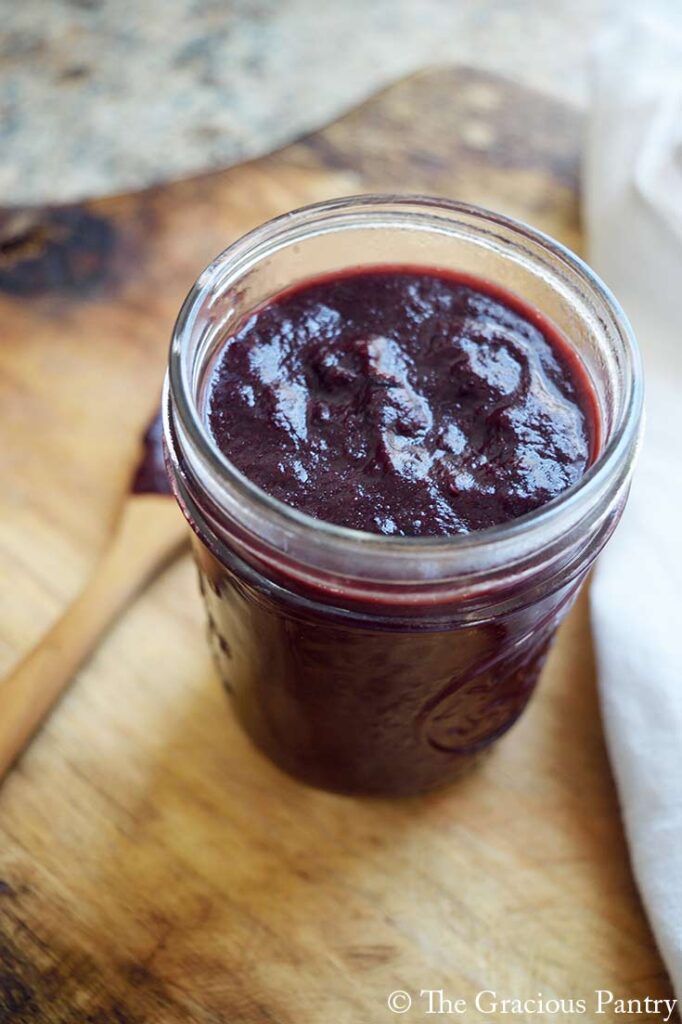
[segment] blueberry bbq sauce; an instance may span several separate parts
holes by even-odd
[[[503,523],[537,509],[578,481],[589,465],[598,440],[594,396],[585,371],[572,348],[549,323],[521,301],[484,282],[443,272],[384,267],[311,280],[281,295],[256,312],[223,344],[208,388],[207,419],[214,441],[244,475],[277,499],[319,519],[345,527],[384,535],[443,536],[468,533]]]
[[[315,519],[387,538],[456,538],[503,524],[541,508],[581,480],[600,447],[598,405],[589,377],[571,343],[523,300],[481,280],[425,268],[382,266],[311,279],[278,295],[254,312],[221,341],[205,380],[203,413],[207,434],[238,470],[269,495]],[[519,576],[512,567],[499,587],[472,599],[464,586],[441,601],[439,590],[417,591],[409,607],[384,589],[379,598],[346,599],[339,579],[327,588],[323,574],[309,586],[302,577],[249,554],[237,534],[235,543],[213,542],[211,530],[194,522],[196,553],[214,653],[240,720],[256,744],[282,768],[315,785],[350,793],[409,794],[451,781],[518,718],[533,690],[554,633],[590,565],[588,557],[572,568],[554,553],[551,572],[541,567]],[[215,509],[200,522],[217,521]]]

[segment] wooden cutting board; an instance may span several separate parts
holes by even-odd
[[[475,994],[487,988],[502,998],[593,998],[594,989],[611,989],[622,998],[671,995],[634,887],[599,720],[586,602],[582,599],[562,631],[531,709],[478,772],[447,792],[403,802],[349,799],[312,791],[282,775],[252,749],[237,727],[209,661],[193,568],[188,555],[171,567],[128,612],[101,647],[0,792],[0,1022],[300,1024],[365,1024],[426,1019],[421,989],[436,989],[470,1004],[465,1021],[530,1019],[474,1009]],[[402,82],[329,127],[269,157],[221,173],[72,208],[4,213],[0,223],[0,383],[2,487],[0,491],[0,667],[7,668],[32,644],[83,582],[106,538],[135,453],[138,435],[159,391],[174,314],[198,271],[237,235],[274,214],[315,199],[368,190],[423,191],[485,204],[523,218],[580,249],[577,191],[580,124],[575,112],[501,80],[465,70],[438,70]],[[400,1018],[386,1006],[393,990],[406,990],[415,1000]],[[623,1020],[609,1010],[599,1020]]]

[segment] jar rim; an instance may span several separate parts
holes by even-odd
[[[172,397],[173,411],[202,464],[224,485],[286,531],[314,538],[360,556],[374,550],[394,559],[460,554],[465,559],[483,549],[513,546],[545,526],[557,529],[564,520],[576,518],[576,506],[589,507],[603,488],[605,481],[627,464],[636,445],[643,404],[642,360],[632,328],[616,297],[591,268],[566,246],[524,222],[473,204],[420,194],[367,193],[310,204],[273,218],[240,237],[213,260],[199,276],[182,306],[173,331],[166,387],[166,415]],[[267,254],[311,234],[311,229],[344,230],[343,215],[353,211],[411,215],[412,224],[421,217],[433,223],[438,214],[459,215],[474,223],[478,233],[500,228],[535,245],[568,268],[598,298],[609,313],[625,357],[625,393],[619,418],[606,444],[583,476],[553,500],[522,516],[469,533],[444,536],[389,536],[348,528],[316,518],[273,497],[239,471],[211,438],[192,392],[192,383],[183,355],[184,341],[189,337],[201,307],[209,301],[217,281],[233,273],[237,278]]]

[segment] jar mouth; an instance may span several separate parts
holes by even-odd
[[[275,218],[247,233],[223,251],[200,275],[181,308],[173,332],[164,400],[167,440],[175,430],[183,448],[191,447],[196,467],[209,474],[213,485],[248,506],[256,520],[266,520],[281,538],[297,537],[300,547],[311,541],[337,550],[342,561],[344,554],[363,559],[373,550],[398,561],[437,558],[447,553],[461,561],[464,570],[482,550],[514,550],[540,531],[555,533],[572,524],[585,510],[599,503],[599,495],[620,475],[627,474],[638,439],[643,401],[642,363],[634,333],[616,297],[587,264],[561,243],[520,221],[474,205],[425,195],[364,194],[308,205]],[[545,255],[596,298],[602,324],[605,316],[621,350],[623,389],[617,417],[600,452],[580,480],[547,503],[520,517],[469,533],[444,536],[388,536],[344,527],[312,516],[271,496],[237,469],[210,436],[197,397],[197,370],[186,357],[187,341],[197,329],[200,314],[210,311],[217,281],[226,287],[235,284],[265,256],[317,233],[351,230],[356,226],[410,228],[427,225],[429,231],[448,233],[455,218],[474,226],[478,238],[485,247],[487,235],[492,246],[501,233],[515,241],[521,255],[526,244]]]

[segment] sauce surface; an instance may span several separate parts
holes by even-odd
[[[598,449],[597,401],[586,370],[571,345],[542,316],[517,298],[484,281],[436,270],[386,266],[311,279],[279,295],[251,315],[223,344],[209,380],[206,414],[209,430],[219,448],[245,476],[277,499],[316,518],[353,529],[386,535],[425,536],[461,534],[504,523],[546,504],[581,478]]]

